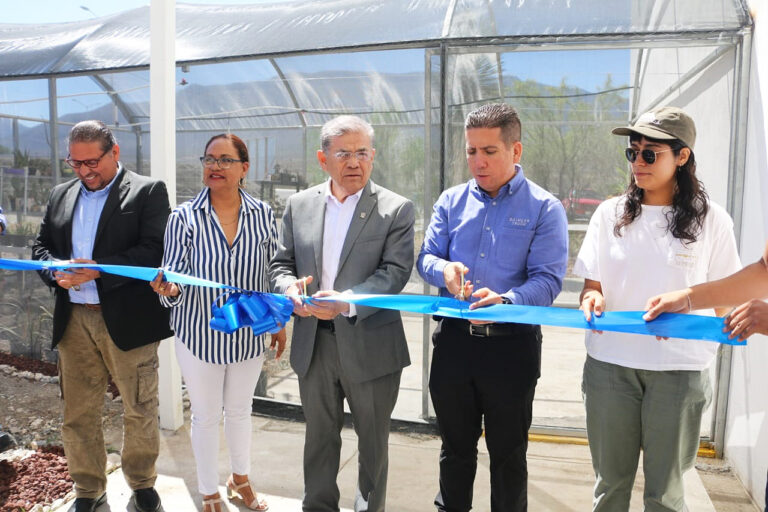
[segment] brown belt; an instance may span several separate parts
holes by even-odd
[[[93,311],[101,311],[101,305],[99,304],[78,303],[77,303],[72,303],[73,305],[85,307],[87,309]]]

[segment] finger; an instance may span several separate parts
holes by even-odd
[[[582,302],[581,308],[584,314],[585,320],[585,321],[590,322],[591,320],[592,303],[592,299],[590,298],[585,298]]]
[[[284,338],[279,340],[278,346],[277,348],[276,359],[280,359],[280,358],[284,351],[286,346],[286,339]]]

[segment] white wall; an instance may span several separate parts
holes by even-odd
[[[768,463],[768,337],[753,336],[746,347],[733,350],[732,373],[726,429],[725,456],[754,499],[761,507],[765,507],[764,496]],[[746,180],[745,185],[741,239],[741,255],[743,263],[748,264],[758,260],[768,238],[768,0],[750,1],[755,18],[755,26],[752,51],[747,134]]]

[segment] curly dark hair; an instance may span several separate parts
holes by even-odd
[[[688,243],[695,242],[702,229],[704,219],[709,209],[709,199],[703,185],[696,176],[696,164],[694,154],[692,150],[686,163],[678,167],[675,175],[676,179],[676,185],[672,205],[672,209],[667,215],[668,229],[674,237]],[[641,214],[641,206],[644,194],[644,190],[638,187],[632,174],[628,187],[625,192],[626,198],[622,215],[618,218],[614,226],[614,235],[620,238],[622,228],[632,223]],[[682,148],[687,147],[679,140],[662,140],[645,137],[649,141],[669,145],[674,155],[678,156]],[[633,133],[630,137],[630,142],[638,142],[644,137]]]

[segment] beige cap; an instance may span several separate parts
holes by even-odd
[[[681,109],[677,107],[666,106],[654,109],[641,115],[632,126],[616,128],[612,130],[613,134],[627,136],[636,133],[653,139],[666,140],[678,139],[691,149],[695,148],[696,130],[693,119]]]

